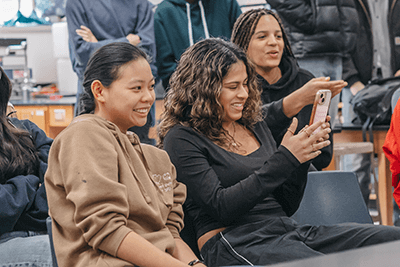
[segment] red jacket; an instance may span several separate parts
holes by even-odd
[[[386,136],[385,142],[383,146],[383,150],[386,156],[390,162],[390,169],[392,173],[392,185],[394,188],[393,196],[397,204],[400,205],[400,187],[399,183],[400,179],[399,180],[400,168],[400,104],[395,107],[392,117],[390,128]]]

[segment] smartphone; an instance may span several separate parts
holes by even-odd
[[[332,94],[330,90],[319,90],[316,94],[314,102],[311,116],[309,125],[311,125],[316,122],[323,120],[325,121],[328,113],[329,107],[331,100],[331,96]],[[316,133],[319,131],[321,127],[319,127],[313,132]]]

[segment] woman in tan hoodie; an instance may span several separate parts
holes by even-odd
[[[77,117],[73,121],[55,140],[49,154],[49,168],[46,174],[46,184],[56,256],[60,267],[69,266],[185,266],[189,265],[204,266],[180,238],[179,233],[183,226],[182,204],[186,196],[186,187],[175,180],[176,172],[166,152],[149,145],[143,145],[134,133],[127,131],[131,126],[141,126],[146,123],[147,115],[155,99],[154,86],[154,79],[145,53],[129,43],[114,43],[101,47],[91,58],[85,72],[84,85],[85,91],[81,101],[85,114]]]

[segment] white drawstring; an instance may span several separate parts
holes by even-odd
[[[191,21],[190,8],[190,4],[188,3],[186,3],[187,11],[188,25],[188,29],[190,45],[191,47],[194,44],[193,39],[192,26]]]
[[[187,16],[188,20],[188,30],[190,46],[191,46],[194,44],[191,19],[190,4],[188,3],[186,3]],[[203,27],[206,39],[210,38],[209,34],[206,20],[205,15],[204,8],[201,0],[199,0],[199,4],[201,15]]]
[[[200,0],[198,1],[201,13],[203,25],[204,30],[205,34],[205,38],[207,39],[210,38],[209,34],[206,20],[205,15],[204,8],[202,4],[202,1]]]

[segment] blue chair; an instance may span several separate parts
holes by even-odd
[[[322,171],[318,172],[309,172],[308,179],[303,198],[297,211],[292,217],[300,224],[323,225],[329,225],[349,222],[373,224],[373,222],[363,198],[361,192],[355,172],[331,171]]]
[[[400,89],[398,89],[393,93],[391,101],[392,113],[396,105],[398,100],[400,97]]]
[[[53,267],[58,267],[57,261],[54,248],[52,234],[52,221],[51,217],[48,217],[46,220],[46,222],[47,230],[50,241],[51,255],[52,255]]]

